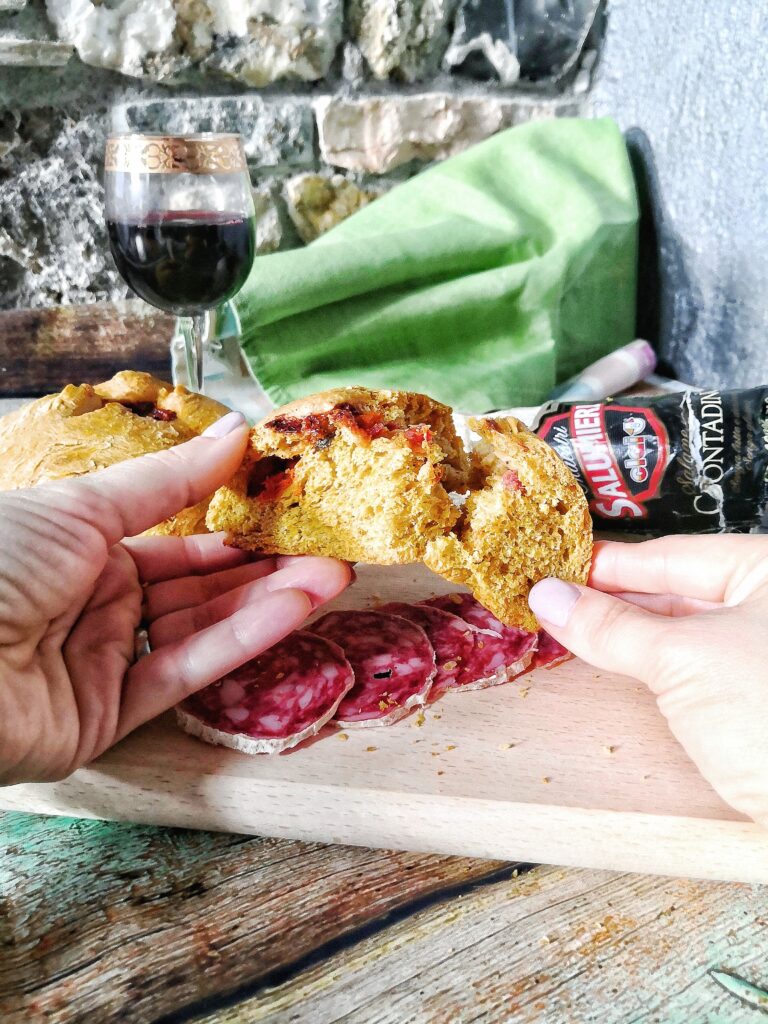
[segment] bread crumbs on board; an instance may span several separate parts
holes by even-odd
[[[502,750],[507,750],[512,749],[515,745],[514,743],[508,742],[509,743],[504,743],[499,745],[498,749],[504,751]]]
[[[414,728],[415,727],[420,727],[424,725],[426,719],[423,710],[420,709],[417,713],[412,724]]]
[[[337,734],[337,738],[343,741],[347,741],[349,738],[348,734],[344,733],[345,732],[341,732]]]
[[[614,745],[604,745],[602,749],[606,755],[613,755],[618,748]]]
[[[378,748],[374,746],[370,746],[366,747],[366,752],[374,752],[378,750]]]
[[[549,784],[551,781],[551,777],[546,776],[542,777],[541,782],[544,784]]]
[[[519,696],[524,699],[527,697],[530,691],[530,687],[524,687],[519,690]]]

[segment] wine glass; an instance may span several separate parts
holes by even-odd
[[[135,293],[150,304],[178,316],[184,338],[188,381],[198,392],[203,393],[203,355],[209,320],[208,311],[226,301],[240,290],[251,268],[255,252],[255,215],[249,174],[239,134],[204,133],[181,136],[121,133],[109,136],[105,156],[106,217],[111,251],[120,274]]]

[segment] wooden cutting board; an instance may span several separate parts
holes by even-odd
[[[648,690],[632,679],[604,674],[576,660],[552,670],[538,670],[515,682],[481,691],[447,695],[424,712],[390,727],[326,732],[305,747],[279,756],[254,758],[207,745],[178,731],[170,714],[141,729],[86,768],[58,783],[21,785],[0,789],[0,808],[92,817],[379,847],[768,883],[768,833],[727,807],[702,778],[671,735]],[[339,607],[365,607],[394,599],[415,600],[454,588],[419,566],[358,568],[359,581],[335,604]]]

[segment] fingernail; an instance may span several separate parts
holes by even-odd
[[[212,438],[221,438],[227,435],[242,425],[245,421],[244,416],[238,412],[230,412],[212,424],[204,430],[201,436]]]
[[[558,627],[566,626],[575,605],[581,596],[581,591],[574,585],[556,578],[547,578],[537,583],[531,590],[528,597],[529,606],[538,619]]]

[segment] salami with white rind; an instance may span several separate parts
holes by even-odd
[[[381,611],[401,616],[424,630],[435,652],[436,670],[429,696],[432,701],[446,690],[458,686],[466,663],[470,659],[475,646],[475,635],[480,632],[464,620],[452,613],[424,605],[395,602],[382,606]]]
[[[210,743],[225,746],[249,754],[277,753],[295,746],[304,740],[317,734],[333,717],[339,704],[354,682],[353,671],[341,648],[331,640],[306,631],[297,631],[230,674],[186,699],[176,710],[179,723],[184,730]]]
[[[544,629],[538,631],[537,647],[530,669],[543,668],[549,669],[573,658],[572,654],[549,634]]]
[[[423,629],[402,617],[377,611],[341,611],[328,613],[310,627],[320,635],[333,641],[341,647],[354,672],[355,684],[339,705],[334,720],[337,725],[346,728],[387,725],[405,716],[412,707],[425,704],[436,670],[435,653]]]
[[[462,593],[451,593],[431,599],[423,603],[428,607],[434,607],[454,613],[476,629],[472,654],[467,658],[452,690],[473,690],[501,684],[512,680],[529,669],[535,654],[537,643],[537,634],[514,627],[505,626],[470,595]]]

